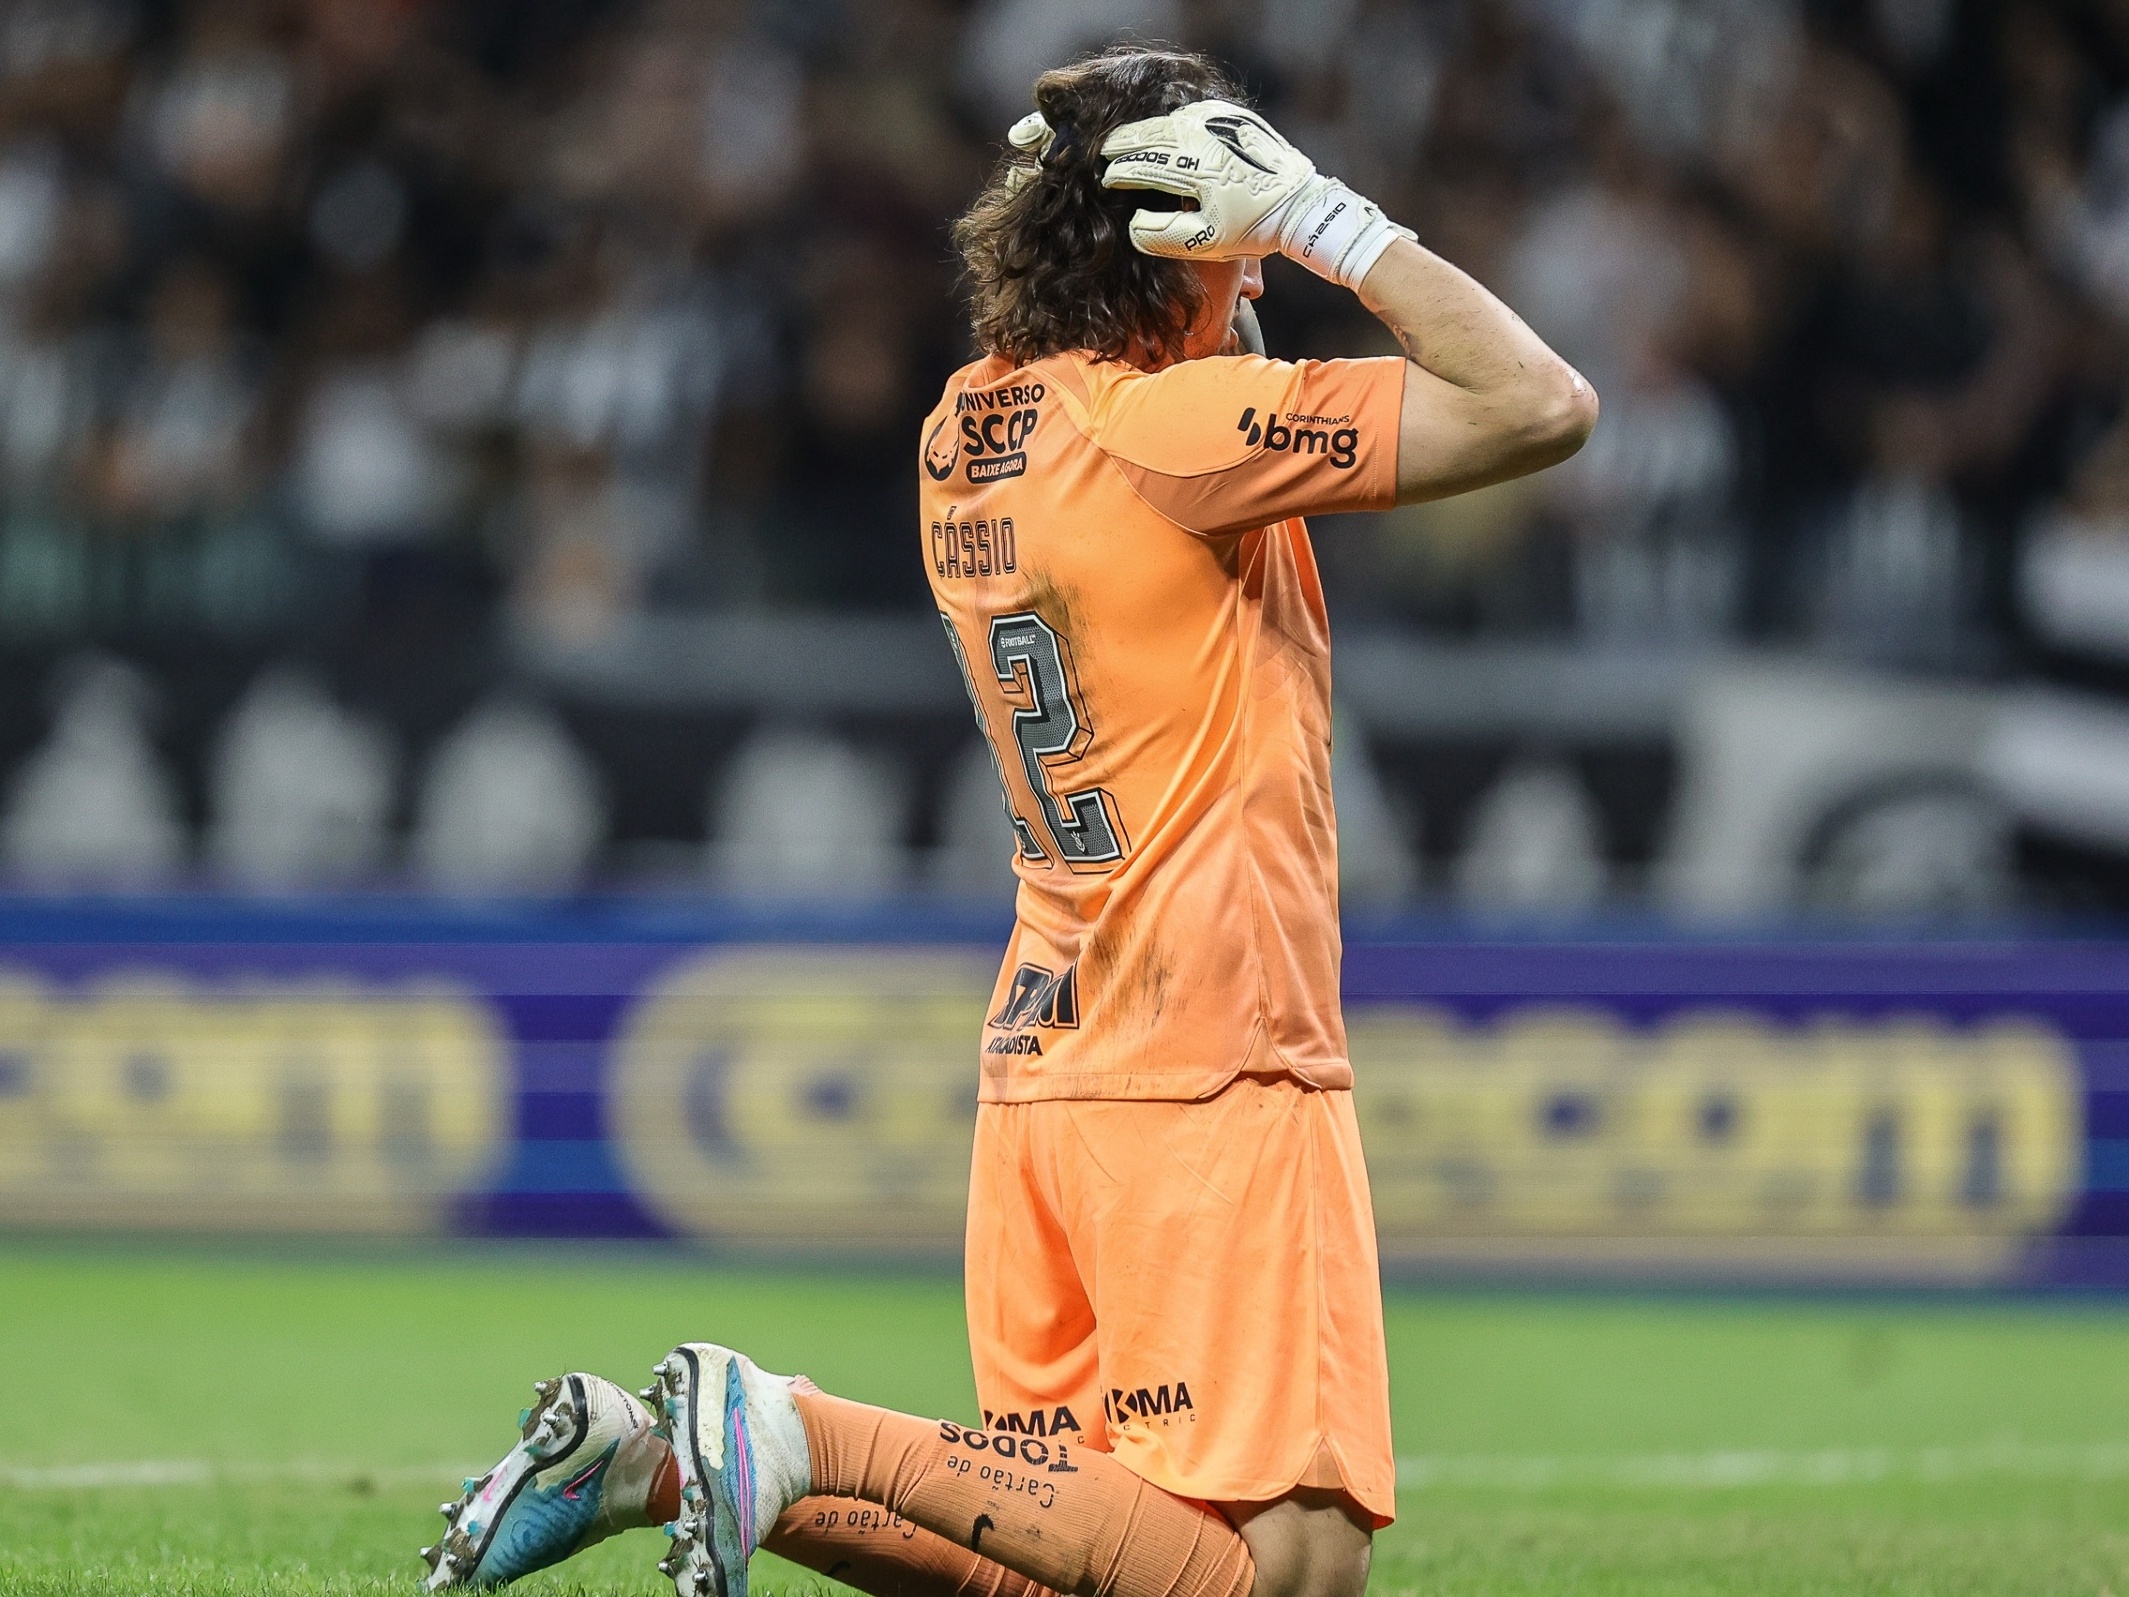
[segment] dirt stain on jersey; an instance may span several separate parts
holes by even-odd
[[[1036,613],[1066,640],[1082,663],[1087,642],[1085,607],[1077,588],[1057,582],[1047,571],[1037,569],[1028,572],[1024,605]]]
[[[1128,951],[1122,951],[1123,964],[1115,964],[1119,952],[1101,928],[1096,930],[1080,957],[1083,1003],[1101,1002],[1111,1023],[1136,1024],[1151,1032],[1161,1018],[1174,973],[1174,959],[1168,949],[1152,936],[1141,936]]]

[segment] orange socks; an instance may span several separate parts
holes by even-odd
[[[804,1391],[795,1398],[811,1451],[814,1490],[823,1496],[862,1499],[1057,1593],[1083,1597],[1249,1597],[1255,1571],[1246,1545],[1228,1521],[1203,1506],[1160,1491],[1108,1456],[1047,1439],[965,1429],[951,1422],[929,1421]]]
[[[1155,1488],[1109,1457],[1051,1441],[924,1420],[804,1391],[797,1400],[812,1456],[816,1492],[784,1512],[763,1545],[785,1558],[880,1597],[1248,1597],[1255,1570],[1240,1535],[1218,1514]],[[669,1450],[660,1449],[644,1511],[650,1524],[679,1516],[679,1474]]]
[[[767,1549],[826,1576],[878,1597],[1055,1597],[1021,1575],[966,1550],[885,1509],[848,1498],[809,1497],[785,1512],[763,1544]]]
[[[644,1523],[649,1526],[665,1525],[678,1519],[682,1507],[680,1469],[669,1443],[657,1437],[662,1453],[653,1470],[644,1509]]]
[[[883,1508],[845,1498],[808,1497],[784,1512],[763,1544],[769,1551],[876,1597],[1058,1597],[1017,1573],[964,1549]],[[665,1524],[680,1516],[680,1474],[672,1451],[660,1440],[661,1453],[643,1511],[645,1524]]]

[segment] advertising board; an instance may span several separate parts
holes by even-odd
[[[832,921],[702,909],[663,918],[564,907],[483,915],[419,904],[287,911],[217,901],[169,906],[161,916],[16,905],[0,939],[0,1223],[14,1228],[672,1236],[787,1254],[949,1256],[958,1244],[975,1107],[976,1049],[1003,931],[994,921],[905,906]],[[2095,943],[1473,942],[1405,930],[1351,941],[1347,965],[1349,1035],[1383,1252],[1392,1267],[1977,1284],[2110,1269],[2129,1222],[2129,949]]]

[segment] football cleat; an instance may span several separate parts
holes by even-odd
[[[811,1490],[810,1451],[789,1378],[766,1373],[743,1355],[713,1344],[683,1344],[655,1368],[663,1418],[680,1469],[682,1506],[679,1519],[668,1527],[673,1547],[659,1569],[674,1580],[677,1597],[747,1597],[748,1561],[781,1513]]]
[[[535,1384],[536,1403],[520,1414],[521,1439],[491,1471],[465,1482],[463,1496],[440,1506],[447,1528],[436,1544],[421,1551],[430,1571],[423,1585],[430,1592],[456,1587],[493,1587],[554,1564],[619,1530],[646,1523],[641,1510],[665,1447],[644,1404],[618,1386],[595,1375],[574,1373]]]

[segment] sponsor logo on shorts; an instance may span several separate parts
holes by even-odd
[[[1288,412],[1283,420],[1269,412],[1260,419],[1254,406],[1246,408],[1236,425],[1250,448],[1260,445],[1269,450],[1324,457],[1334,469],[1351,469],[1357,462],[1358,433],[1348,417],[1331,418]]]
[[[1016,1033],[1029,1026],[1058,1029],[1077,1029],[1079,1017],[1075,963],[1060,973],[1026,962],[1017,967],[1004,1002],[987,1023],[989,1028]]]
[[[994,1412],[987,1409],[983,1410],[986,1429],[1038,1437],[1053,1437],[1066,1434],[1078,1435],[1084,1428],[1068,1405],[1058,1405],[1049,1409],[1038,1407],[1026,1412]]]
[[[1158,1420],[1166,1421],[1186,1415],[1195,1418],[1195,1406],[1186,1382],[1177,1382],[1150,1387],[1143,1386],[1133,1389],[1113,1388],[1103,1397],[1104,1416],[1114,1428],[1124,1428],[1135,1422]]]

